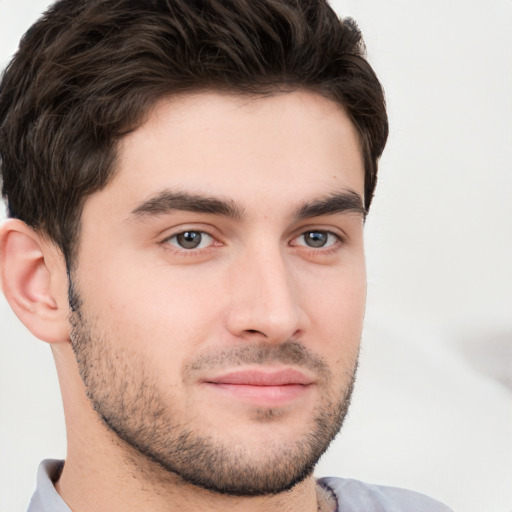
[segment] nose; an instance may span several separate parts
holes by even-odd
[[[249,341],[260,341],[272,343],[280,343],[298,337],[304,325],[305,316],[301,308],[297,284],[283,254],[278,250],[271,251],[260,248],[258,250],[245,253],[236,264],[230,273],[228,294],[230,298],[227,316],[227,329],[235,337]]]

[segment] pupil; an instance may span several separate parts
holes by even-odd
[[[321,232],[308,232],[305,236],[305,240],[307,245],[311,247],[323,247],[327,242],[327,233]]]
[[[192,231],[193,232],[185,232],[177,235],[177,240],[180,246],[184,248],[191,249],[198,247],[201,242],[202,237],[201,233]]]

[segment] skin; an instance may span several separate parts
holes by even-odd
[[[41,339],[51,342],[61,383],[68,433],[68,458],[56,488],[74,511],[273,510],[316,511],[317,501],[314,478],[309,474],[290,490],[264,496],[228,496],[192,485],[147,457],[102,422],[93,407],[119,430],[121,424],[141,433],[156,428],[159,439],[166,435],[165,426],[172,423],[174,429],[192,426],[195,434],[224,449],[243,462],[240,472],[260,468],[262,474],[291,453],[299,454],[322,411],[333,429],[327,443],[338,428],[356,368],[364,311],[366,283],[363,238],[364,169],[357,134],[345,112],[333,102],[311,92],[299,91],[254,99],[211,92],[166,99],[155,106],[144,125],[120,141],[115,179],[86,201],[82,216],[78,258],[72,269],[73,289],[81,309],[71,314],[67,300],[68,286],[63,258],[51,242],[18,221],[7,221],[0,234],[4,292],[20,318]],[[255,385],[254,381],[281,372],[298,372],[305,382],[295,386]],[[184,231],[203,235],[198,248],[181,246]],[[242,372],[252,385],[225,383],[234,372]],[[214,199],[209,212],[204,211],[204,198]],[[294,358],[285,348],[295,347]],[[155,451],[165,446],[157,441]]]

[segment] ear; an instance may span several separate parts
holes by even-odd
[[[68,321],[69,309],[67,297],[67,277],[64,257],[54,244],[18,219],[7,219],[0,228],[0,280],[3,292],[13,311],[28,329],[38,338],[49,343],[67,342],[69,338],[69,326]]]

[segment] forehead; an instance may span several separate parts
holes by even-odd
[[[317,94],[304,91],[296,91],[257,98],[211,92],[184,95],[161,100],[153,108],[142,126],[122,139],[119,145],[115,178],[101,191],[93,195],[86,204],[86,208],[104,201],[104,206],[115,207],[128,211],[136,207],[137,203],[166,189],[230,198],[247,206],[297,204],[299,200],[348,189],[364,197],[364,166],[357,132],[345,112],[338,104]]]

